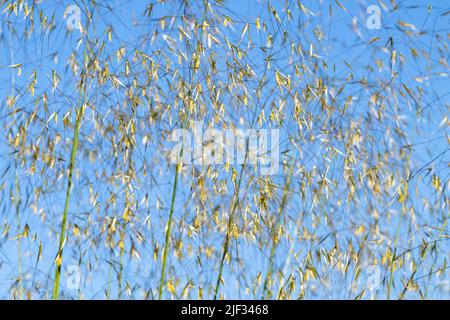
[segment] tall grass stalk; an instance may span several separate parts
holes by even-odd
[[[241,168],[238,182],[235,193],[232,207],[231,212],[228,218],[227,229],[223,246],[222,256],[219,268],[219,271],[214,292],[214,300],[216,300],[219,292],[220,286],[222,279],[223,268],[225,261],[229,248],[229,243],[231,238],[232,230],[231,231],[234,221],[234,214],[238,204],[240,187],[241,185],[243,173],[245,169],[247,160],[247,152],[244,161],[244,163]],[[247,147],[248,149],[248,142]]]
[[[164,250],[163,248],[162,266],[160,282],[159,291],[159,298],[161,301],[165,278],[165,272],[167,261],[168,249],[170,242],[171,230],[171,226],[173,218],[174,207],[175,203],[179,172],[182,164],[178,163],[175,170],[173,185],[170,209],[166,232]],[[181,149],[181,156],[183,151]]]
[[[23,288],[22,265],[22,259],[21,240],[23,233],[21,228],[20,213],[21,198],[20,191],[18,176],[16,170],[15,179],[15,209],[16,213],[17,231],[18,236],[17,241],[18,263],[18,297],[20,301],[23,296]]]
[[[69,173],[65,200],[65,204],[62,223],[61,222],[61,227],[59,243],[58,251],[56,259],[56,264],[55,277],[52,296],[52,300],[57,300],[59,295],[60,278],[62,265],[63,249],[66,233],[68,212],[69,208],[70,196],[72,186],[72,182],[73,174],[75,166],[75,161],[79,138],[79,133],[83,116],[84,106],[81,106],[76,112],[76,120],[72,144],[71,154],[69,166]]]
[[[123,271],[123,257],[125,252],[124,247],[125,227],[126,226],[122,225],[123,230],[121,233],[120,238],[120,242],[123,244],[120,246],[119,261],[119,270],[117,278],[118,282],[118,299],[121,299],[122,295],[122,291]]]
[[[387,297],[388,301],[390,299],[391,289],[393,285],[393,280],[394,266],[396,258],[396,254],[397,250],[399,235],[401,224],[402,218],[402,214],[400,213],[399,221],[398,223],[394,245],[394,251],[391,258],[390,263],[390,272],[389,281],[387,287]]]
[[[294,164],[294,160],[289,169],[288,175],[286,179],[281,202],[276,219],[276,223],[274,227],[273,234],[276,235],[278,231],[282,214],[287,203],[287,197],[290,185],[291,177],[293,172]],[[268,291],[269,279],[273,270],[274,266],[274,260],[278,239],[272,239],[272,245],[269,258],[269,264],[264,283],[263,288],[262,300],[264,300]]]

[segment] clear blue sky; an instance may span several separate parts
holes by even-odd
[[[354,81],[367,77],[369,81],[389,80],[392,75],[386,65],[377,72],[377,59],[388,61],[389,52],[383,49],[391,38],[399,56],[394,69],[398,74],[396,85],[403,84],[417,92],[420,86],[426,87],[418,103],[424,111],[418,112],[416,102],[400,107],[402,114],[392,113],[388,123],[373,129],[373,151],[381,151],[391,144],[384,130],[398,121],[408,140],[394,142],[414,145],[411,160],[411,171],[419,176],[410,183],[417,220],[414,225],[401,222],[399,252],[418,247],[423,239],[439,242],[437,255],[428,259],[418,270],[417,277],[432,272],[450,258],[450,244],[443,235],[449,235],[448,218],[448,201],[449,161],[448,126],[441,121],[449,114],[450,89],[448,54],[438,57],[444,44],[449,42],[450,22],[450,1],[399,1],[395,11],[387,0],[386,7],[381,6],[381,30],[369,30],[366,26],[366,8],[377,1],[341,1],[345,10],[334,1],[318,1],[301,1],[315,16],[299,11],[296,1],[292,2],[292,20],[297,22],[298,35],[291,25],[289,37],[308,49],[312,42],[319,62],[328,64],[328,74],[319,74],[324,78],[342,80],[352,73]],[[74,79],[66,75],[67,60],[78,45],[80,51],[85,48],[78,31],[67,32],[63,16],[65,7],[78,1],[47,1],[40,6],[46,14],[55,13],[56,28],[51,34],[36,32],[27,40],[20,33],[28,26],[22,17],[1,15],[0,32],[0,122],[4,133],[0,137],[0,234],[7,223],[11,226],[8,235],[0,237],[0,298],[8,298],[18,273],[18,256],[16,235],[15,208],[10,197],[10,190],[18,178],[22,197],[20,226],[30,226],[30,237],[21,240],[22,271],[25,287],[40,286],[34,298],[43,297],[51,289],[59,225],[63,210],[65,191],[65,178],[61,178],[56,185],[46,186],[46,177],[39,174],[29,175],[23,168],[15,167],[13,150],[5,145],[11,117],[18,117],[22,110],[34,110],[34,100],[27,95],[15,106],[23,108],[17,115],[11,115],[6,104],[6,97],[16,92],[31,79],[33,70],[37,70],[37,93],[48,92],[50,111],[42,114],[48,117],[53,111],[57,113],[60,124],[32,128],[31,136],[54,139],[56,132],[60,132],[62,140],[71,139],[73,131],[61,126],[65,113],[76,106],[77,98]],[[137,201],[148,195],[150,208],[139,210],[139,221],[149,241],[137,245],[140,256],[139,260],[124,259],[124,279],[133,289],[131,298],[142,298],[142,289],[157,291],[160,263],[153,260],[153,242],[159,242],[161,251],[164,239],[163,224],[168,213],[173,173],[157,161],[160,150],[141,146],[134,159],[138,168],[147,160],[155,165],[151,171],[156,177],[147,176],[134,185]],[[107,44],[108,53],[125,46],[126,57],[131,58],[136,48],[150,55],[159,49],[166,50],[167,45],[160,34],[168,34],[175,38],[179,33],[161,30],[160,17],[180,14],[179,6],[170,1],[165,4],[155,6],[151,19],[141,17],[148,1],[115,1],[102,1],[93,18],[94,24],[87,28],[88,37],[106,39],[104,31],[107,26],[113,26],[113,41]],[[350,239],[357,248],[360,243],[349,225],[371,225],[368,217],[357,212],[373,204],[382,215],[380,221],[386,239],[373,239],[373,246],[378,240],[383,243],[375,251],[384,252],[394,239],[400,215],[387,213],[398,209],[397,205],[361,203],[358,209],[349,207],[335,212],[330,208],[318,208],[317,212],[332,210],[336,236],[330,233],[330,226],[314,214],[298,199],[291,202],[288,208],[289,216],[295,218],[298,212],[306,212],[303,224],[322,237],[322,241],[311,241],[308,248],[292,247],[285,238],[279,245],[283,248],[276,257],[276,265],[295,270],[296,261],[286,260],[290,249],[299,253],[299,260],[312,248],[329,250],[337,243],[346,247]],[[114,268],[118,267],[119,255],[112,256],[101,244],[97,251],[89,248],[100,232],[100,226],[92,229],[89,237],[77,239],[71,231],[64,252],[64,265],[78,265],[78,261],[92,261],[91,265],[81,264],[81,289],[83,298],[105,298],[104,290],[108,287],[116,298],[117,284]],[[99,217],[89,202],[88,183],[99,192],[98,199],[103,205],[109,202],[110,191],[119,194],[122,201],[125,190],[118,185],[114,190],[95,177],[99,164],[87,162],[86,152],[96,148],[111,149],[110,145],[97,139],[89,140],[86,134],[76,165],[83,175],[91,177],[90,181],[75,180],[70,207],[69,221],[83,227],[89,219]],[[221,292],[228,298],[249,298],[235,283],[239,280],[249,283],[260,272],[266,272],[267,256],[252,243],[241,239],[232,244],[246,265],[246,273],[241,273],[238,264],[226,265],[224,270],[225,286]],[[234,41],[238,40],[245,21],[251,24],[249,33],[255,38],[255,43],[265,43],[265,39],[258,39],[255,23],[257,17],[266,22],[270,31],[275,29],[265,1],[228,1],[223,12],[233,19]],[[181,261],[170,257],[169,276],[174,268],[180,280],[194,279],[201,283],[213,283],[217,273],[215,261],[206,261],[202,268],[198,267],[195,255]],[[329,287],[318,283],[316,289],[307,292],[305,298],[354,298],[347,290],[352,280],[334,270],[329,270]],[[427,179],[419,179],[425,172],[419,170],[425,166],[432,173],[439,173],[447,199],[438,213],[429,216],[421,198],[435,198],[435,191]],[[354,101],[349,111],[351,120],[367,113],[369,93],[355,81],[345,88],[346,95],[352,93]],[[280,42],[280,36],[272,46],[273,67],[288,74],[293,72],[292,62],[287,59],[289,48]],[[439,288],[448,276],[448,270],[442,275],[433,275],[425,293],[428,298],[450,297],[450,292]],[[184,217],[185,206],[190,196],[190,180],[183,178],[175,207],[176,220]],[[311,143],[303,149],[307,156],[303,159],[296,150],[287,152],[311,169],[316,164],[313,154],[321,155],[320,144]],[[88,97],[96,102],[96,111],[108,116],[108,111],[120,97],[104,98],[92,89]],[[32,187],[42,186],[51,190],[37,203],[38,212],[33,212]],[[294,125],[288,121],[282,131],[282,151],[293,149],[287,139]],[[264,68],[264,56],[255,49],[249,56],[260,73]],[[52,94],[52,69],[62,76],[57,94]],[[63,276],[62,289],[65,297],[79,298],[80,292],[69,289]],[[223,240],[223,234],[205,240],[219,250]],[[64,160],[59,166],[67,166],[70,152],[59,147],[57,154]],[[273,1],[280,18],[285,19],[284,1]],[[398,295],[402,288],[400,280],[406,275],[402,269],[395,274]],[[411,48],[431,57],[428,61],[414,58]],[[409,29],[415,33],[424,33],[419,37],[408,37],[400,29]],[[332,175],[339,176],[342,163],[336,163]],[[42,259],[36,264],[40,240],[43,248]],[[12,23],[20,34],[11,34],[7,23]],[[22,63],[20,77],[15,69],[6,67]],[[194,247],[201,242],[194,237],[186,241]],[[102,206],[106,215],[121,215],[120,210],[110,212]],[[368,274],[363,275],[357,286],[363,287]],[[83,126],[86,133],[93,129],[92,122]],[[102,168],[108,167],[109,159],[100,159]],[[111,62],[111,70],[121,67],[120,63]],[[413,24],[415,28],[399,25],[399,21]],[[152,222],[152,230],[145,229],[145,222]],[[275,180],[283,184],[284,179],[281,173]],[[298,231],[291,220],[292,236]],[[150,38],[155,31],[159,31],[154,42]],[[443,225],[444,229],[438,232],[432,228]],[[324,40],[320,41],[314,36],[322,33]],[[420,254],[419,250],[410,250],[413,256]],[[303,58],[308,65],[308,57],[299,57],[300,64]],[[86,118],[92,117],[91,110],[87,110]],[[383,268],[381,275],[386,278],[387,272]],[[418,298],[416,291],[408,297]],[[139,131],[138,136],[141,141],[144,133]],[[83,11],[82,24],[87,23]],[[156,133],[152,127],[146,133]],[[157,203],[163,203],[163,208],[157,208]],[[230,109],[229,116],[233,119],[234,114]],[[205,287],[205,297],[210,297]]]

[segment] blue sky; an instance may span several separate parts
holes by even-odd
[[[448,277],[448,269],[435,273],[450,257],[448,214],[449,147],[448,143],[449,85],[448,51],[450,6],[447,1],[398,1],[396,10],[389,4],[366,1],[342,1],[343,9],[336,1],[319,1],[300,1],[313,15],[299,10],[296,1],[287,6],[283,0],[272,3],[282,21],[286,19],[286,8],[291,8],[292,17],[286,37],[302,46],[304,53],[311,52],[316,55],[299,54],[295,62],[289,55],[289,46],[283,43],[280,29],[263,1],[229,1],[217,12],[234,20],[228,28],[220,26],[218,33],[240,44],[241,32],[247,21],[250,25],[246,37],[252,37],[254,45],[246,56],[259,77],[266,74],[269,82],[274,82],[274,69],[289,75],[295,75],[295,65],[321,65],[316,74],[305,74],[298,90],[318,76],[337,88],[347,81],[344,92],[352,102],[341,125],[348,129],[350,121],[367,121],[370,96],[397,73],[392,85],[393,90],[402,89],[404,95],[393,98],[389,90],[381,90],[393,104],[386,106],[386,119],[365,132],[374,139],[369,142],[375,166],[378,155],[395,147],[411,145],[409,190],[411,195],[408,201],[416,215],[401,221],[401,204],[389,201],[373,203],[362,188],[356,192],[362,198],[357,207],[353,205],[332,208],[347,185],[342,182],[326,206],[315,205],[310,193],[305,202],[293,192],[287,209],[287,232],[295,238],[308,231],[317,235],[318,240],[292,242],[288,237],[281,239],[274,264],[294,274],[309,252],[330,251],[335,246],[347,247],[349,243],[358,248],[368,244],[379,259],[393,243],[398,228],[399,238],[398,251],[418,258],[422,242],[437,243],[436,250],[418,269],[417,278],[430,273],[434,276],[421,278],[426,288],[422,293],[428,298],[449,298],[450,291],[439,289]],[[66,62],[74,52],[78,60],[83,52],[98,49],[99,42],[87,45],[88,40],[100,39],[106,43],[103,58],[123,47],[124,55],[121,61],[109,60],[110,71],[120,73],[125,59],[132,61],[136,49],[152,57],[159,49],[169,54],[168,43],[161,35],[178,36],[176,25],[183,10],[173,1],[156,5],[150,18],[141,16],[149,1],[106,1],[94,10],[93,22],[88,26],[84,9],[80,18],[87,34],[67,30],[63,16],[66,6],[74,4],[84,8],[79,1],[55,1],[40,4],[44,14],[55,16],[55,28],[52,32],[37,30],[27,40],[20,34],[30,26],[21,16],[1,14],[0,87],[1,104],[0,121],[5,133],[0,139],[0,209],[2,228],[10,227],[9,233],[0,239],[0,298],[10,298],[18,272],[22,274],[24,286],[31,289],[33,298],[45,298],[51,290],[58,231],[64,204],[66,178],[57,175],[68,165],[71,150],[55,145],[55,153],[60,160],[54,170],[43,170],[42,163],[37,163],[36,174],[29,174],[29,162],[23,167],[15,165],[14,150],[8,142],[7,131],[17,132],[19,123],[37,106],[46,125],[33,125],[27,137],[35,141],[72,139],[73,130],[62,126],[64,117],[77,106],[76,78],[71,76]],[[137,133],[138,149],[133,155],[134,165],[141,170],[130,184],[111,183],[101,174],[114,171],[116,160],[107,156],[114,146],[95,134],[94,113],[115,129],[121,124],[112,114],[123,107],[119,104],[125,93],[93,87],[88,90],[86,97],[95,107],[86,111],[77,163],[77,171],[69,212],[70,227],[93,225],[85,236],[78,238],[70,230],[64,253],[64,264],[81,266],[81,290],[67,288],[66,275],[62,280],[62,291],[65,298],[106,298],[107,288],[112,298],[143,298],[143,291],[157,292],[160,262],[153,259],[155,243],[163,250],[164,226],[169,209],[174,167],[166,167],[160,147],[170,148],[157,126],[147,126]],[[237,262],[225,266],[223,294],[228,298],[258,298],[261,293],[246,295],[245,285],[249,287],[260,271],[264,275],[267,269],[267,252],[246,239],[240,238],[232,243],[232,253],[242,257],[245,273]],[[124,273],[122,288],[131,288],[120,293],[116,276],[121,260],[119,251],[112,252],[102,245],[102,217],[120,217],[128,192],[141,206],[136,207],[136,219],[125,240],[127,253],[122,259]],[[326,284],[319,281],[305,291],[305,298],[355,298],[349,289],[353,284],[362,289],[367,283],[369,261],[355,285],[353,265],[346,274],[324,267],[319,258],[315,268],[328,279]],[[201,284],[213,283],[217,273],[217,260],[207,259],[198,264],[196,255],[186,252],[183,261],[170,256],[168,276],[180,279],[178,293],[188,280],[196,279],[191,297],[196,298]],[[281,150],[286,158],[295,159],[295,164],[324,174],[323,160],[319,159],[325,152],[319,139],[306,143],[299,152],[288,139],[297,131],[293,118],[287,118],[281,128]],[[187,247],[199,248],[206,244],[220,251],[224,233],[188,236],[188,228],[177,224],[174,239],[184,239]],[[181,179],[175,210],[175,221],[189,220],[195,208],[190,202],[192,181],[187,173]],[[369,207],[378,210],[382,237],[361,242],[361,235],[354,233],[354,226],[371,227],[373,217],[363,214]],[[32,78],[37,69],[36,95],[23,94],[15,105],[18,111],[12,115],[6,104],[7,97],[22,91]],[[21,239],[18,253],[16,210],[10,194],[15,192],[17,180],[21,196],[19,229],[29,226],[31,236]],[[376,3],[381,9],[381,30],[371,30],[366,27],[367,7]],[[234,123],[241,117],[250,125],[255,115],[234,105],[226,105],[226,116]],[[268,33],[279,34],[265,53],[258,49],[267,41],[256,28],[257,17],[267,23]],[[269,114],[270,102],[278,103],[269,89],[262,91],[262,97],[250,96],[250,104],[261,104]],[[330,167],[330,179],[341,181],[344,161],[337,156]],[[394,297],[402,292],[401,280],[409,275],[406,267],[396,271]],[[226,70],[227,52],[222,48],[215,52],[219,70]],[[166,80],[158,89],[170,96],[177,94],[169,91],[170,76],[161,72],[160,77]],[[436,173],[444,186],[441,195],[432,187],[431,178]],[[48,98],[48,111],[35,99],[45,91]],[[56,91],[52,90],[53,70],[62,78]],[[400,175],[400,160],[390,159],[389,167]],[[128,259],[128,249],[137,246],[140,259]],[[397,54],[394,65],[390,67],[389,41]],[[33,200],[36,187],[42,187],[43,196],[36,204]],[[286,169],[272,179],[281,185],[285,182]],[[229,194],[211,205],[223,206],[230,202]],[[214,81],[227,82],[227,72],[219,72]],[[318,104],[310,103],[311,113],[320,117]],[[136,116],[143,119],[147,116],[146,109],[137,109]],[[133,240],[141,231],[146,241],[137,244]],[[273,61],[270,71],[265,70],[265,60],[269,56]],[[424,198],[441,205],[432,208],[425,205]],[[107,41],[107,26],[112,26],[112,41]],[[189,69],[183,64],[178,70],[188,77]],[[390,275],[385,267],[380,266],[382,279]],[[145,136],[153,136],[149,147],[142,142]],[[98,208],[88,201],[91,196],[97,197]],[[210,288],[204,286],[204,297],[211,298]],[[130,87],[132,79],[122,77],[121,82]],[[97,151],[97,159],[90,163],[90,152]],[[36,263],[40,242],[43,250],[41,259]],[[201,57],[201,66],[209,61],[207,54]],[[7,67],[21,63],[21,76],[16,68]],[[346,146],[336,140],[335,147],[341,150]],[[394,130],[404,131],[405,138],[394,134]],[[418,292],[411,292],[408,298],[419,298]],[[362,88],[361,79],[368,80],[369,86]],[[111,194],[117,195],[117,203],[112,205]],[[192,14],[198,18],[202,13],[194,8]],[[13,25],[19,33],[13,34],[8,25]],[[164,31],[160,18],[166,17]],[[415,99],[409,96],[405,87],[410,89]],[[386,298],[383,290],[376,297]],[[183,43],[177,43],[176,47],[183,50]],[[179,122],[167,126],[175,129]],[[209,113],[204,122],[212,121]],[[414,57],[413,48],[421,58]]]

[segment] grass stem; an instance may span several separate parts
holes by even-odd
[[[76,111],[76,120],[73,138],[69,167],[69,172],[68,181],[67,185],[63,218],[61,225],[61,229],[60,234],[58,251],[56,259],[56,266],[54,283],[52,297],[53,300],[57,300],[59,295],[60,278],[61,274],[62,263],[63,253],[63,248],[65,240],[67,224],[67,219],[69,207],[70,197],[71,190],[73,181],[72,181],[75,165],[75,161],[79,138],[79,133],[83,116],[84,106]]]
[[[165,243],[163,251],[163,255],[161,275],[159,290],[159,300],[161,300],[165,281],[165,271],[167,262],[168,248],[170,243],[171,229],[171,225],[173,218],[174,207],[175,203],[179,172],[182,164],[178,163],[175,170],[174,179],[172,193],[171,203],[165,239]]]
[[[293,171],[294,165],[294,160],[290,167],[288,175],[286,179],[281,202],[276,219],[277,219],[275,227],[273,231],[274,237],[278,232],[281,216],[287,203],[287,199],[288,191],[290,186],[290,182]],[[261,300],[264,300],[268,291],[269,279],[273,270],[274,264],[274,259],[278,240],[273,239],[272,245],[269,258],[269,264],[263,287],[263,292]]]

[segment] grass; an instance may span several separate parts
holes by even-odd
[[[161,274],[159,289],[159,293],[158,295],[159,299],[162,299],[163,289],[165,282],[165,273],[166,269],[168,252],[168,248],[170,244],[171,228],[175,203],[176,195],[178,180],[179,172],[181,168],[181,164],[177,164],[174,175],[173,187],[172,192],[171,202],[169,216],[167,224],[167,228],[165,238],[165,243],[163,251],[162,263]],[[182,149],[181,152],[182,155]]]
[[[387,299],[389,300],[391,296],[391,290],[393,286],[394,278],[394,270],[396,257],[397,251],[398,242],[400,230],[402,219],[402,214],[400,213],[399,221],[397,226],[394,244],[394,250],[390,260],[389,267],[389,279],[387,287]]]
[[[433,5],[398,8],[398,17],[383,17],[383,32],[364,28],[364,8],[351,5],[347,12],[360,13],[357,25],[334,23],[343,14],[334,1],[328,9],[311,2],[307,7],[293,1],[284,2],[219,4],[197,1],[135,5],[132,12],[121,5],[110,9],[89,1],[79,0],[84,31],[65,29],[64,19],[52,19],[65,9],[65,4],[43,6],[38,0],[21,7],[14,0],[5,0],[1,14],[8,31],[2,39],[5,60],[0,66],[4,86],[0,121],[4,134],[0,136],[0,207],[2,211],[0,245],[8,258],[0,264],[3,273],[1,297],[19,299],[102,299],[198,299],[383,298],[435,298],[446,295],[441,282],[448,278],[448,154],[448,110],[445,87],[448,50],[445,42],[446,30],[441,20],[446,11]],[[202,122],[202,133],[211,128],[220,131],[279,130],[278,159],[280,171],[263,177],[253,161],[224,161],[210,166],[184,163],[176,166],[167,157],[175,130],[186,129],[193,137],[193,123]],[[81,287],[73,290],[63,274],[73,258],[83,271]],[[199,143],[208,147],[218,142],[205,136]],[[105,18],[109,25],[98,25],[93,17]],[[234,13],[249,6],[249,16]],[[408,16],[423,21],[414,28]],[[410,189],[399,187],[407,176]],[[40,52],[30,63],[29,52]],[[153,26],[150,30],[142,29],[142,24]]]
[[[22,256],[21,241],[23,234],[21,229],[20,212],[21,199],[20,192],[20,187],[17,173],[16,171],[15,178],[15,208],[16,212],[17,232],[18,236],[17,241],[18,264],[17,270],[18,272],[18,296],[21,300],[23,296],[23,287],[22,260]]]
[[[278,241],[278,237],[276,236],[277,239],[274,239],[277,234],[279,229],[281,216],[287,204],[287,197],[290,186],[290,183],[293,172],[294,165],[295,161],[292,162],[290,166],[288,175],[286,176],[286,180],[283,192],[282,198],[276,218],[276,223],[272,232],[274,236],[272,239],[272,246],[270,251],[269,262],[268,270],[264,281],[262,299],[263,301],[268,293],[269,285],[269,280],[271,276],[274,266],[274,260]]]
[[[228,218],[227,229],[222,250],[222,254],[219,267],[219,271],[218,276],[216,282],[214,293],[214,300],[216,300],[218,296],[222,279],[223,268],[225,263],[225,260],[229,250],[229,244],[231,237],[234,220],[234,214],[238,204],[239,198],[239,193],[241,185],[243,174],[245,170],[247,161],[247,152],[244,160],[244,164],[242,165],[237,186],[235,191],[233,203],[232,207],[231,212]],[[248,148],[248,143],[247,146]]]
[[[73,182],[73,173],[75,169],[75,162],[79,139],[79,134],[83,115],[84,111],[84,107],[82,105],[76,112],[76,119],[72,143],[71,153],[69,167],[69,173],[66,191],[64,211],[61,226],[58,250],[56,260],[56,264],[54,284],[53,288],[52,297],[53,300],[58,300],[59,296],[59,292],[61,272],[62,267],[63,255],[63,248],[65,241],[67,225],[67,220],[70,200],[70,196]]]

